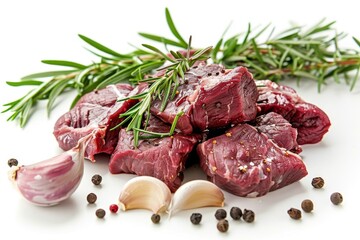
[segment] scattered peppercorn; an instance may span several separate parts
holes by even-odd
[[[221,232],[227,232],[229,227],[229,224],[227,220],[225,219],[221,219],[217,224],[217,229]]]
[[[302,207],[303,211],[308,213],[312,211],[314,207],[313,202],[311,200],[307,199],[303,200],[301,204],[301,209]]]
[[[243,214],[241,209],[237,207],[232,207],[230,211],[230,216],[235,220],[240,220]]]
[[[99,218],[104,218],[106,214],[105,210],[100,208],[96,210],[96,216]]]
[[[225,219],[227,215],[227,214],[226,210],[222,209],[217,209],[217,211],[215,213],[215,218],[218,220]]]
[[[335,193],[331,194],[330,198],[331,202],[335,205],[338,205],[343,202],[343,198],[342,194],[338,192],[333,192]]]
[[[110,212],[114,213],[118,213],[117,212],[119,208],[117,204],[111,204],[109,207]]]
[[[316,177],[312,179],[312,183],[311,183],[313,187],[318,189],[323,187],[324,185],[324,179],[320,177]]]
[[[90,193],[87,195],[87,199],[88,203],[92,204],[96,202],[97,198],[97,195],[94,193]]]
[[[91,180],[94,185],[97,185],[101,184],[102,180],[102,179],[101,175],[97,174],[93,175]]]
[[[301,210],[294,208],[290,208],[287,212],[291,218],[296,220],[301,219]]]
[[[243,215],[242,216],[244,221],[250,223],[254,221],[255,219],[255,213],[251,210],[244,209]]]
[[[191,222],[195,225],[197,225],[201,222],[202,218],[202,214],[200,213],[192,213],[191,217],[190,218]]]
[[[10,167],[19,165],[18,164],[18,163],[17,159],[12,158],[8,160],[8,166]]]
[[[151,217],[152,222],[156,224],[159,223],[161,218],[159,214],[153,214]]]

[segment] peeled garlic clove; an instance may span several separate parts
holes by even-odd
[[[92,135],[88,135],[79,140],[77,146],[57,156],[51,158],[31,165],[23,166],[13,166],[10,172],[11,179],[15,184],[22,195],[32,203],[42,206],[49,206],[57,204],[70,197],[77,188],[82,178],[84,170],[84,153],[87,145]]]
[[[224,202],[225,198],[223,193],[221,189],[211,182],[204,180],[194,180],[188,182],[184,184],[174,193],[170,208],[169,209],[169,215],[173,214],[181,210],[193,209],[203,207],[220,207],[224,206]]]
[[[119,197],[119,205],[121,209],[125,211],[131,209],[145,209],[150,210],[154,213],[158,213],[165,212],[168,208],[171,201],[171,192],[165,183],[158,179],[153,177],[147,176],[138,176],[130,180],[125,184],[121,193]]]

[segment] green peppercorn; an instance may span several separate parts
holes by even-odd
[[[227,232],[229,228],[229,223],[226,219],[222,219],[218,221],[217,225],[217,229],[221,232]]]
[[[314,178],[313,178],[311,183],[314,188],[318,189],[323,187],[324,185],[324,179],[320,177],[316,177]]]
[[[307,212],[308,213],[312,211],[314,207],[313,203],[310,199],[306,199],[302,201],[301,206],[301,208],[305,211],[303,212]]]
[[[159,223],[161,218],[159,214],[152,214],[151,219],[153,223],[158,224]]]
[[[191,222],[195,225],[197,225],[201,222],[202,218],[202,214],[200,213],[192,213],[191,217],[190,218]]]
[[[291,218],[296,220],[301,219],[302,213],[301,215],[301,210],[294,208],[290,208],[287,212],[288,214]]]
[[[217,209],[217,211],[215,213],[215,218],[218,220],[225,219],[227,215],[227,214],[226,210],[222,209]]]
[[[10,167],[19,165],[18,164],[18,163],[17,159],[12,158],[8,160],[8,166]]]
[[[338,205],[343,202],[343,198],[342,194],[341,194],[338,192],[333,192],[335,193],[331,194],[330,198],[331,202],[335,205]]]
[[[242,216],[244,221],[250,223],[254,221],[255,219],[255,213],[251,210],[244,209],[243,215]]]
[[[97,195],[94,193],[90,193],[87,195],[87,199],[88,203],[92,204],[96,202],[97,198]]]
[[[241,209],[237,207],[232,207],[230,211],[230,216],[235,220],[240,220],[243,214]]]
[[[91,180],[94,185],[97,185],[101,184],[102,180],[102,179],[101,175],[97,174],[93,175]]]
[[[99,209],[96,210],[96,215],[97,217],[102,219],[103,218],[105,217],[106,213],[104,209],[99,208]]]

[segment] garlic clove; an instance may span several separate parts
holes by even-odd
[[[84,137],[79,140],[77,146],[69,150],[49,159],[31,165],[21,166],[13,166],[10,171],[9,176],[22,195],[29,201],[34,204],[42,206],[48,206],[55,205],[68,198],[69,198],[79,185],[83,175],[84,169],[84,153],[87,145],[93,134],[91,134]]]
[[[204,180],[194,180],[188,182],[184,184],[174,193],[172,201],[170,206],[168,210],[170,216],[171,215],[181,210],[193,209],[203,207],[223,207],[225,198],[223,193],[221,189],[217,186],[211,182]]]
[[[171,192],[165,183],[158,179],[153,177],[147,176],[137,176],[130,180],[125,184],[121,193],[119,197],[119,204],[120,208],[124,211],[132,209],[146,209],[151,211],[154,213],[158,213],[165,212],[168,208],[171,201]]]

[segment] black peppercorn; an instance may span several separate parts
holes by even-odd
[[[311,183],[313,187],[318,189],[323,187],[324,185],[324,179],[320,177],[316,177],[314,178],[313,178]]]
[[[18,163],[17,159],[12,158],[8,160],[8,166],[10,167],[19,165],[18,164]]]
[[[104,218],[106,214],[105,210],[100,208],[96,210],[96,216],[99,218]]]
[[[227,212],[223,209],[217,209],[217,211],[215,213],[215,218],[218,220],[225,219],[227,215]]]
[[[243,214],[241,209],[237,207],[232,207],[230,211],[230,216],[235,220],[240,220]]]
[[[314,206],[312,201],[308,199],[306,199],[302,201],[301,206],[301,207],[304,211],[305,212],[309,213],[310,212],[312,211]]]
[[[331,202],[335,205],[338,205],[343,202],[343,198],[342,194],[338,193],[340,192],[336,192],[332,194],[331,194],[330,198]]]
[[[152,214],[151,218],[152,222],[156,224],[159,223],[161,218],[159,214]]]
[[[196,225],[197,225],[201,222],[202,218],[202,214],[200,213],[192,213],[191,217],[190,218],[191,222]]]
[[[250,223],[254,221],[255,219],[255,213],[251,210],[244,209],[243,215],[242,216],[244,221]]]
[[[87,195],[87,199],[88,203],[92,204],[96,202],[97,198],[97,195],[94,193],[90,193]]]
[[[91,180],[94,185],[97,185],[101,184],[102,180],[102,179],[101,175],[97,174],[93,175]]]
[[[291,218],[296,220],[301,219],[301,215],[302,215],[300,210],[295,208],[290,208],[287,212],[288,214]]]
[[[225,219],[221,219],[217,224],[217,229],[221,232],[227,232],[229,227],[229,224],[227,220]]]

